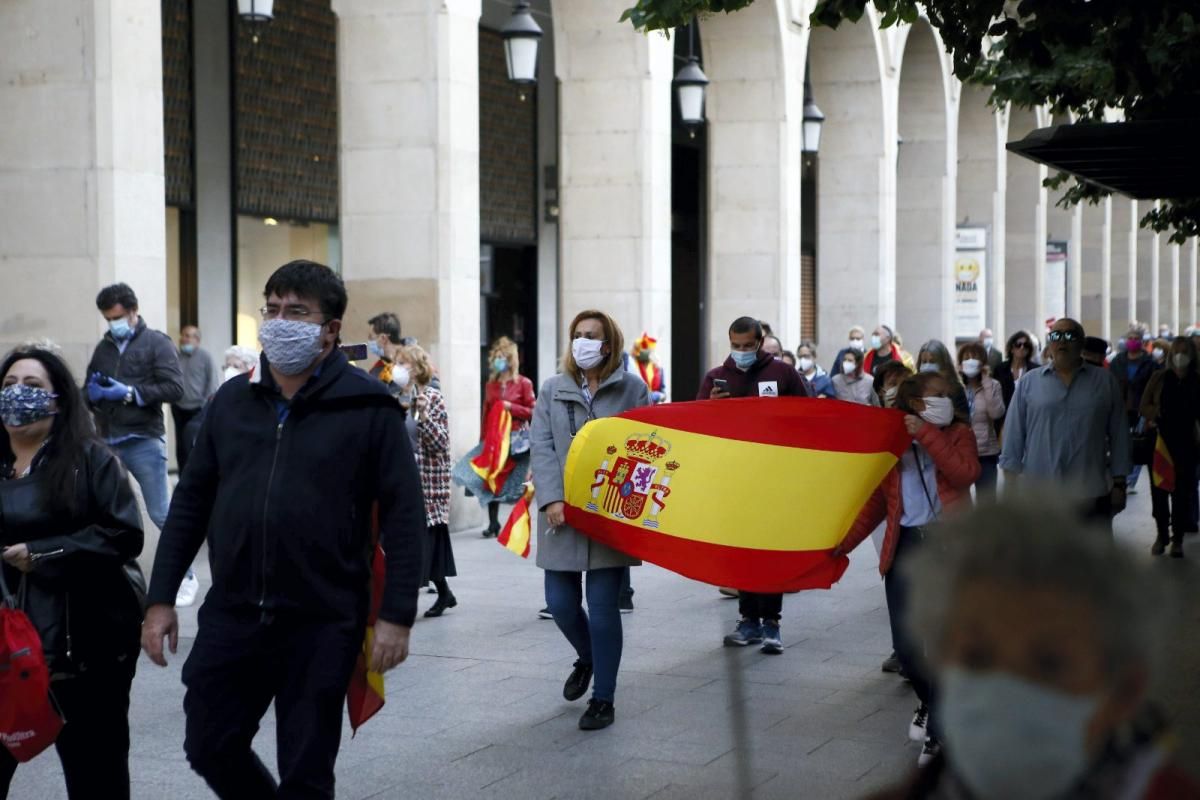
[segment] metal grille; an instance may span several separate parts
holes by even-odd
[[[816,341],[817,335],[816,268],[816,262],[814,257],[810,255],[801,255],[801,341]]]
[[[302,221],[337,222],[338,210],[336,19],[327,0],[288,0],[274,4],[275,18],[268,23],[248,23],[234,15],[235,117],[236,202],[238,213]]]
[[[190,0],[161,0],[162,36],[164,137],[166,204],[191,209],[194,205],[193,116],[192,60]]]
[[[480,236],[483,241],[496,243],[535,244],[537,236],[537,166],[536,137],[537,109],[535,88],[528,86],[524,102],[516,87],[508,81],[505,55],[501,35],[482,28],[479,33],[480,141]]]

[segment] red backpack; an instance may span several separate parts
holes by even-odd
[[[54,743],[63,726],[63,720],[56,707],[50,689],[50,678],[39,634],[27,615],[18,606],[16,598],[9,592],[0,566],[0,713],[0,740],[18,762],[29,761]]]

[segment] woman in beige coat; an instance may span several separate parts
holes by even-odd
[[[550,614],[579,657],[562,690],[568,701],[583,697],[595,675],[594,694],[578,725],[584,730],[598,730],[613,723],[616,680],[623,640],[618,600],[624,568],[641,562],[592,540],[564,523],[564,467],[573,436],[590,420],[613,415],[651,403],[647,386],[638,376],[622,369],[623,336],[614,321],[601,311],[584,311],[577,315],[567,331],[571,347],[562,360],[562,372],[546,382],[537,398],[532,425],[532,470],[539,516],[536,564],[545,570],[545,595]],[[583,611],[583,574],[586,573],[587,612]]]

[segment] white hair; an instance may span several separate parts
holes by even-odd
[[[965,587],[985,579],[1022,590],[1049,589],[1081,600],[1095,613],[1096,637],[1111,679],[1115,680],[1137,666],[1152,668],[1161,648],[1169,598],[1161,579],[1153,580],[1144,565],[1115,544],[1107,532],[1087,527],[1052,498],[1029,493],[1021,497],[1021,505],[1005,504],[985,506],[937,529],[936,539],[905,567],[905,576],[913,588],[911,609],[905,624],[927,643],[929,657],[936,663],[959,592]]]
[[[254,350],[245,346],[235,345],[228,348],[224,354],[225,359],[234,358],[248,371],[254,368],[259,362],[259,354]]]

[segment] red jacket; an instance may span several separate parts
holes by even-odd
[[[873,366],[878,354],[876,350],[870,349],[866,354],[863,361],[863,374],[874,375]],[[902,355],[898,346],[893,343],[891,346],[891,351],[892,359],[899,363],[904,363]]]
[[[913,439],[934,459],[937,475],[938,493],[944,510],[948,510],[958,504],[969,500],[971,487],[981,474],[975,435],[969,425],[957,422],[942,430],[924,422]],[[868,500],[840,547],[843,552],[850,552],[869,536],[880,523],[886,519],[887,523],[883,545],[881,549],[879,569],[882,576],[890,570],[895,554],[903,508],[900,477],[901,467],[899,461]]]
[[[533,385],[529,378],[518,374],[510,381],[502,384],[498,381],[490,380],[485,384],[485,395],[481,423],[481,441],[483,437],[483,427],[493,404],[499,401],[508,401],[510,405],[510,412],[515,421],[514,429],[525,426],[532,418],[535,401],[535,397]]]

